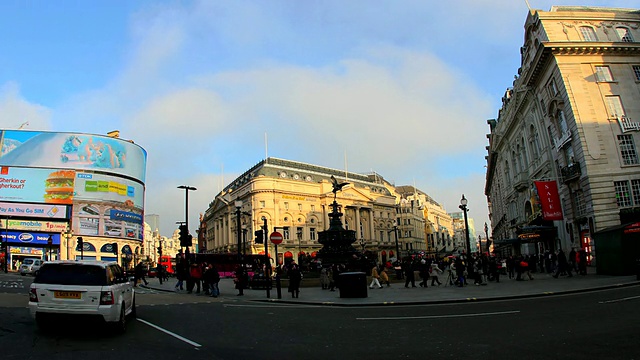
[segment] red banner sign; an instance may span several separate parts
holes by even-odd
[[[563,218],[557,184],[555,181],[534,181],[537,190],[543,215],[543,220],[562,220]]]

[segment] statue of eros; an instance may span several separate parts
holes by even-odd
[[[346,182],[338,183],[337,179],[332,175],[331,177],[331,181],[333,186],[333,190],[332,191],[334,194],[334,199],[335,199],[337,192],[342,190],[342,188],[348,184],[350,183]]]

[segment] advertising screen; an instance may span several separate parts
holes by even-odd
[[[140,183],[114,176],[99,174],[77,172],[75,180],[73,223],[74,233],[79,235],[112,237],[142,240],[143,236],[143,213],[144,187]]]
[[[101,135],[74,133],[46,132],[15,130],[1,130],[0,135],[0,165],[6,166],[39,167],[67,169],[81,169],[98,170],[128,176],[145,182],[146,162],[146,151],[139,146],[128,141]]]
[[[41,169],[43,168],[26,168],[2,166],[0,172],[0,200],[18,202],[32,202],[52,204],[72,204],[74,192],[74,185],[75,171],[71,170]]]
[[[0,202],[0,217],[7,219],[14,217],[44,218],[59,219],[67,219],[67,206],[63,205],[32,204],[24,204]]]
[[[66,222],[58,222],[34,219],[30,220],[22,220],[4,219],[0,219],[0,229],[24,230],[31,231],[54,232],[62,232],[66,230],[67,224]]]

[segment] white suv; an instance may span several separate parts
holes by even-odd
[[[28,306],[31,314],[39,327],[46,328],[50,319],[58,317],[63,321],[68,320],[69,316],[95,318],[102,320],[115,327],[118,332],[124,332],[126,328],[126,316],[136,317],[135,294],[132,284],[121,267],[116,262],[108,262],[85,260],[75,261],[56,261],[44,263],[36,273],[35,278],[30,287],[29,300]]]
[[[20,274],[23,276],[27,274],[34,274],[41,266],[44,262],[43,260],[39,259],[29,258],[25,258],[19,269]]]

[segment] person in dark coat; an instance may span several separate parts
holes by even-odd
[[[134,287],[136,287],[139,280],[143,281],[145,285],[148,285],[148,281],[146,280],[145,275],[146,270],[144,265],[141,261],[135,266],[134,271]]]
[[[413,264],[411,260],[407,260],[403,262],[403,268],[405,279],[405,288],[409,288],[409,283],[411,283],[411,287],[416,288],[415,281],[414,268]]]
[[[244,270],[243,266],[240,265],[236,268],[234,282],[235,284],[235,288],[239,291],[237,295],[238,296],[243,296],[244,294],[244,288],[246,287],[247,279],[247,275],[245,271]]]
[[[289,269],[287,273],[289,281],[288,292],[291,292],[293,298],[299,298],[299,291],[300,285],[302,278],[302,274],[298,265],[294,262],[292,262],[289,267]]]
[[[572,275],[571,271],[568,267],[568,262],[566,256],[563,251],[562,249],[559,249],[557,257],[558,264],[556,273],[552,276],[555,278],[559,278],[558,277],[561,273],[566,272],[568,275],[568,277],[572,277]]]

